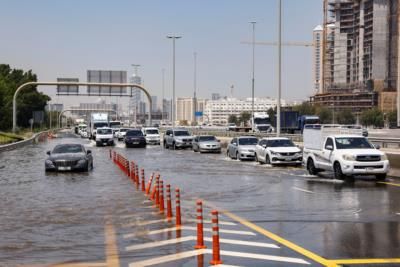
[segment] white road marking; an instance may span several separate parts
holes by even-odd
[[[357,214],[363,210],[361,209],[359,209],[355,211],[354,210],[353,214]]]
[[[155,241],[143,244],[134,245],[126,247],[125,249],[126,251],[130,251],[144,249],[158,247],[173,244],[181,243],[183,242],[196,240],[198,238],[195,236],[188,236],[184,237],[159,241]],[[273,248],[279,249],[280,247],[274,244],[257,242],[244,241],[240,240],[228,239],[220,239],[220,243],[223,243],[237,245],[252,246],[256,247]],[[204,241],[211,242],[212,242],[212,238],[210,237],[204,237]]]
[[[221,255],[228,256],[238,257],[255,259],[266,260],[284,262],[296,263],[301,264],[305,264],[310,265],[310,263],[302,259],[298,258],[287,257],[268,255],[264,254],[246,253],[231,251],[227,251],[221,250],[220,253]]]
[[[159,220],[154,220],[138,222],[126,223],[121,226],[126,228],[129,227],[138,226],[142,226],[159,223],[166,222],[167,222],[170,220],[166,219],[157,219]],[[232,222],[223,221],[219,221],[219,224],[222,225],[227,225],[234,226],[238,224],[236,224]],[[192,219],[188,218],[190,219],[183,219],[183,222],[197,222],[197,220],[196,219]],[[209,220],[203,220],[203,223],[206,224],[210,224],[213,223]],[[175,219],[173,217],[170,221],[175,221]]]
[[[136,217],[140,216],[138,215],[139,214],[142,215],[150,214],[153,215],[157,215],[161,214],[159,212],[149,211],[140,211],[142,212],[138,212],[138,214],[130,214],[125,215],[121,215],[120,218],[123,219],[127,219]]]
[[[291,187],[296,190],[308,193],[315,194],[313,193],[315,192],[311,191],[297,187],[293,187],[295,186]]]
[[[188,236],[186,237],[178,238],[160,241],[156,241],[143,244],[135,245],[130,246],[126,247],[126,251],[140,250],[141,249],[152,248],[166,245],[179,243],[193,240],[197,240],[195,236]]]
[[[241,266],[233,265],[219,264],[218,265],[214,265],[211,267],[243,267]]]
[[[178,253],[145,260],[137,262],[130,263],[128,267],[142,267],[164,263],[204,254],[212,254],[212,249],[199,249],[197,250],[187,251]],[[285,257],[269,255],[261,254],[250,253],[246,253],[231,251],[226,251],[222,250],[220,253],[225,256],[229,256],[247,258],[273,261],[294,263],[310,265],[310,263],[304,260],[299,258]],[[225,264],[221,266],[226,266]]]
[[[178,230],[188,230],[197,231],[197,227],[186,226],[182,226],[180,227],[173,227],[156,230],[138,234],[134,233],[128,234],[123,235],[123,238],[131,238],[136,236],[145,235],[150,235],[163,233],[170,232]],[[256,234],[252,232],[248,231],[239,231],[233,230],[219,229],[220,234],[221,233],[233,234],[242,235],[248,235],[255,236]],[[205,232],[212,232],[212,228],[203,228],[204,233]]]
[[[233,226],[237,225],[237,224],[233,222],[223,221],[218,221],[219,225],[228,225]],[[184,221],[191,222],[197,222],[197,219],[191,219],[187,218],[189,219],[183,219]],[[212,224],[211,220],[203,220],[203,223],[206,224]]]
[[[341,184],[345,182],[343,180],[339,180],[326,178],[327,179],[308,179],[305,181],[315,182],[330,183]]]
[[[159,264],[182,259],[195,256],[200,255],[207,253],[211,253],[211,249],[199,249],[197,250],[187,251],[174,254],[150,259],[137,262],[130,263],[128,267],[142,267]]]
[[[280,247],[274,244],[257,242],[245,241],[240,240],[226,239],[220,238],[220,243],[224,243],[238,245],[251,246],[260,247],[271,248],[275,248],[279,249]],[[204,237],[204,240],[210,242],[212,242],[212,238]]]

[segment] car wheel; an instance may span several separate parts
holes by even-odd
[[[229,151],[229,149],[227,149],[226,154],[227,157],[230,158],[231,158]]]
[[[342,180],[344,180],[345,176],[342,171],[341,166],[339,162],[335,162],[334,165],[334,175],[335,179]]]
[[[238,152],[236,152],[236,159],[241,161],[240,157],[239,156]]]
[[[166,140],[164,140],[163,143],[164,148],[167,149],[168,149],[168,146]]]
[[[173,150],[177,150],[177,148],[175,142],[173,144]]]
[[[377,174],[376,176],[376,180],[379,181],[384,181],[385,180],[387,175],[385,174]]]
[[[316,175],[318,174],[318,170],[316,169],[314,164],[313,159],[309,158],[311,159],[308,159],[307,164],[307,169],[310,175]]]

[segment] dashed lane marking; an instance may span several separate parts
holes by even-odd
[[[212,249],[199,249],[197,250],[187,251],[165,256],[150,259],[142,261],[130,263],[128,267],[141,267],[159,264],[179,260],[186,258],[200,255],[205,254],[212,254]],[[271,255],[250,253],[246,253],[231,251],[225,251],[220,251],[221,255],[228,256],[246,258],[265,260],[280,262],[284,262],[301,264],[310,265],[310,263],[302,259],[297,258],[276,256]]]
[[[138,226],[142,226],[160,223],[165,222],[169,222],[174,220],[163,219],[159,219],[157,220],[143,221],[137,222],[133,222],[124,224],[121,226],[125,228],[129,227]],[[219,224],[222,225],[228,225],[233,226],[237,225],[236,223],[223,221],[219,221]],[[195,219],[183,219],[183,222],[197,222],[197,220]],[[210,224],[213,223],[209,220],[203,220],[203,223],[206,224]]]
[[[306,193],[315,194],[313,193],[315,192],[311,191],[297,187],[293,187],[295,186],[291,187],[295,190],[301,191]]]
[[[193,241],[197,239],[197,237],[195,236],[188,236],[184,237],[166,240],[150,242],[145,244],[142,244],[134,245],[126,247],[126,251],[130,251],[151,248],[158,247],[167,245],[180,243],[189,241]],[[244,241],[240,240],[228,239],[222,239],[224,238],[220,239],[220,243],[223,243],[237,245],[250,246],[259,247],[270,248],[279,249],[280,247],[274,244],[257,242]],[[212,242],[212,238],[208,237],[204,237],[204,241],[211,242]]]
[[[145,235],[150,235],[163,233],[175,231],[180,230],[188,230],[197,231],[197,227],[185,226],[182,226],[178,227],[173,227],[145,232],[138,234],[135,233],[122,235],[125,238],[131,238],[136,236]],[[256,234],[252,232],[248,231],[239,231],[233,230],[219,229],[220,234],[221,233],[233,234],[242,235],[246,235],[255,236]],[[203,231],[206,232],[212,232],[212,228],[204,228]]]
[[[398,187],[400,187],[400,184],[388,182],[378,182],[376,183],[383,184],[390,185]]]

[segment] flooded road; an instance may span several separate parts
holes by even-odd
[[[195,200],[201,198],[208,206],[204,206],[204,218],[210,219],[211,206],[235,215],[222,214],[220,220],[236,224],[220,227],[237,231],[237,235],[221,233],[222,238],[272,244],[280,248],[266,248],[239,246],[231,244],[221,245],[224,250],[283,257],[275,260],[223,255],[224,263],[239,266],[299,266],[304,261],[313,266],[323,265],[303,251],[286,246],[256,228],[250,229],[244,221],[234,221],[234,215],[241,218],[326,259],[399,258],[400,252],[400,181],[390,180],[386,183],[377,183],[369,178],[357,179],[354,184],[308,176],[303,169],[290,167],[273,167],[252,162],[242,162],[229,159],[223,154],[201,154],[186,150],[166,150],[159,146],[149,146],[145,149],[126,149],[120,141],[113,149],[146,170],[146,180],[151,172],[159,172],[164,182],[181,189],[182,212],[185,219],[195,218]],[[169,232],[152,235],[151,231],[171,226],[165,223],[146,224],[142,222],[162,219],[161,215],[152,213],[144,196],[137,193],[134,184],[110,161],[108,148],[94,146],[92,142],[65,132],[62,137],[0,154],[0,266],[50,265],[64,263],[87,263],[86,266],[111,266],[109,259],[118,253],[119,266],[141,266],[136,262],[193,249],[194,242],[174,244],[169,246],[156,246],[152,249],[134,250],[131,246],[175,238],[177,234]],[[81,143],[91,150],[94,158],[94,170],[87,173],[44,173],[44,164],[47,150],[51,150],[57,143]],[[172,262],[160,263],[156,266],[201,266],[195,256]],[[115,232],[115,245],[117,252],[111,254],[108,245],[110,235]],[[183,229],[182,236],[196,235],[189,229]],[[205,254],[203,266],[208,266],[211,255]],[[106,225],[112,225],[112,231]]]

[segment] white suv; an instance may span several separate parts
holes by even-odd
[[[152,127],[146,127],[141,129],[145,137],[147,145],[148,144],[160,145],[160,136],[158,128]]]

